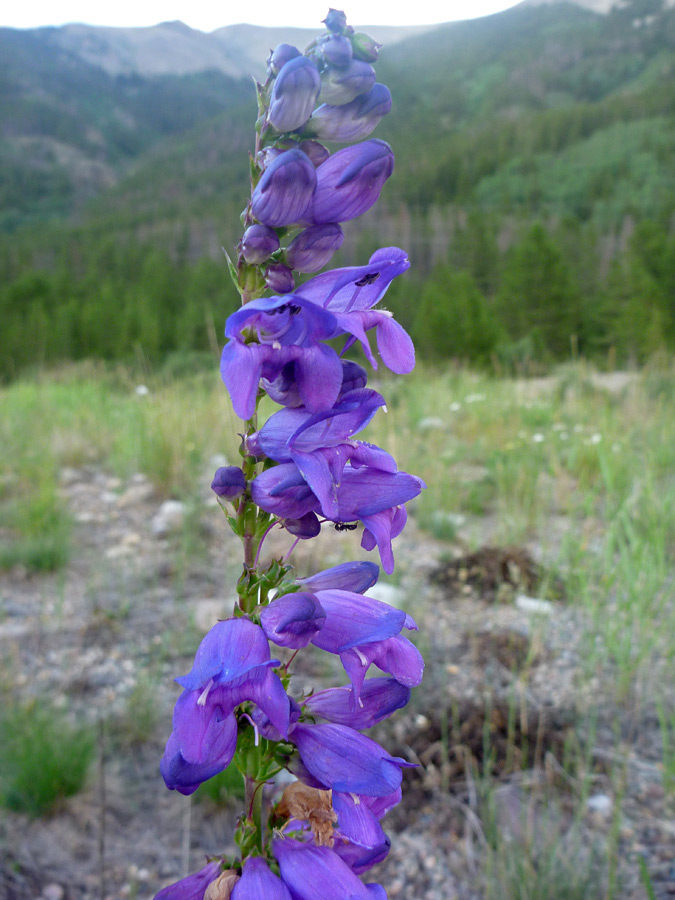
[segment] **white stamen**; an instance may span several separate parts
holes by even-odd
[[[350,792],[350,795],[356,805],[360,805],[360,797],[356,794]]]
[[[281,350],[281,346],[282,346],[280,342],[275,340],[272,344],[273,349],[279,351],[277,350]]]
[[[209,681],[200,695],[197,701],[197,705],[201,706],[205,706],[206,700],[208,696],[210,690],[213,685],[213,679],[210,679]]]

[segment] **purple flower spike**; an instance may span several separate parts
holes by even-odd
[[[342,590],[363,594],[376,583],[379,575],[379,567],[374,563],[366,561],[356,561],[345,563],[322,571],[312,576],[297,579],[297,582],[310,591],[329,590]]]
[[[246,229],[242,237],[241,246],[242,255],[248,264],[259,264],[263,262],[279,249],[280,245],[276,232],[270,226],[255,224]]]
[[[310,159],[300,149],[290,149],[280,154],[268,165],[253,192],[251,200],[251,210],[254,217],[261,223],[275,227],[290,225],[303,219],[312,202],[317,183],[316,171]]]
[[[411,689],[392,678],[380,678],[366,679],[361,690],[359,704],[355,708],[352,689],[350,685],[344,687],[327,689],[314,694],[305,701],[304,708],[313,715],[337,724],[346,725],[360,731],[369,729],[408,703]]]
[[[262,628],[269,640],[281,646],[297,649],[306,646],[324,625],[326,614],[317,598],[312,593],[293,593],[274,600],[262,610],[260,616]]]
[[[361,141],[373,131],[381,119],[391,110],[392,100],[388,88],[384,85],[377,83],[367,92],[357,97],[349,103],[339,106],[324,104],[314,111],[306,126],[306,131],[321,140],[340,142]]]
[[[284,64],[276,78],[272,91],[268,115],[268,120],[277,132],[289,132],[301,127],[311,117],[321,86],[321,81],[318,70],[314,62],[305,56],[297,56]]]
[[[305,209],[299,216],[314,224],[348,221],[359,216],[372,207],[379,197],[382,187],[394,171],[394,156],[388,144],[375,138],[365,142],[339,150],[316,170],[317,180],[315,193]],[[276,223],[255,215],[268,224]]]
[[[370,90],[375,83],[375,71],[369,64],[361,60],[352,59],[345,68],[328,68],[321,74],[321,91],[319,97],[322,102],[334,105],[342,105],[350,102],[356,97]]]
[[[221,864],[217,860],[209,863],[198,872],[190,875],[160,890],[155,896],[154,900],[202,900],[206,888],[221,874]]]
[[[286,294],[291,292],[295,285],[293,273],[289,267],[280,263],[272,263],[265,268],[265,281],[268,288],[278,294]]]
[[[242,875],[231,894],[231,900],[292,900],[291,894],[282,880],[270,870],[265,860],[259,857],[247,857],[244,862]]]
[[[364,885],[347,864],[329,847],[318,847],[287,838],[274,840],[273,851],[279,863],[282,880],[289,887],[294,900],[382,900],[386,900],[386,893],[374,894],[370,889],[373,885]]]
[[[246,482],[244,474],[240,468],[232,466],[218,468],[211,484],[211,488],[217,496],[230,500],[235,499],[243,493],[246,487]]]
[[[298,748],[301,759],[311,775],[327,788],[337,791],[374,796],[386,796],[397,789],[402,781],[401,769],[411,765],[401,758],[391,756],[375,741],[346,726],[330,724],[310,725],[299,723],[292,728],[291,739]]]
[[[344,238],[343,230],[338,223],[327,223],[322,225],[310,226],[295,237],[286,249],[286,258],[289,266],[293,269],[306,273],[316,272],[329,262],[332,256],[342,245]]]

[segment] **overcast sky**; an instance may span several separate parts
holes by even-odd
[[[292,0],[284,3],[277,0],[256,0],[246,3],[206,0],[98,0],[94,3],[88,0],[25,0],[25,2],[6,2],[0,12],[0,26],[26,28],[75,22],[111,26],[149,26],[164,21],[181,20],[193,28],[208,32],[225,25],[243,22],[260,25],[278,26],[285,25],[316,28],[327,13],[330,0]],[[514,0],[413,0],[397,3],[390,0],[354,0],[353,4],[343,5],[350,23],[357,25],[378,24],[398,25],[430,24],[481,16],[500,11],[514,5]]]

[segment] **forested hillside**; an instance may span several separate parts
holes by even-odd
[[[394,110],[375,133],[394,147],[398,166],[374,215],[351,223],[339,263],[363,262],[377,245],[396,243],[409,250],[414,268],[386,297],[425,354],[510,367],[564,358],[577,352],[622,362],[641,361],[657,350],[675,348],[675,14],[656,0],[635,0],[602,16],[567,3],[521,7],[484,19],[448,25],[384,48],[376,71],[394,95]],[[0,239],[0,364],[6,377],[33,363],[94,355],[116,359],[140,351],[153,361],[172,353],[206,349],[220,339],[224,318],[238,300],[228,280],[221,247],[231,250],[238,237],[238,214],[246,200],[247,150],[252,144],[254,101],[251,83],[214,71],[178,76],[112,76],[54,48],[52,57],[32,53],[30,33],[5,31],[0,78],[0,185],[4,234]]]

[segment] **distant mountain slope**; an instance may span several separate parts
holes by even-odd
[[[101,68],[111,75],[182,75],[212,70],[220,71],[231,77],[263,76],[267,57],[271,49],[283,41],[304,48],[315,36],[320,25],[315,29],[283,28],[267,28],[244,24],[227,26],[208,33],[193,29],[179,21],[172,21],[145,28],[113,28],[75,24],[53,29],[35,29],[36,38],[68,52],[90,65]],[[434,26],[374,26],[366,31],[384,44],[391,45],[412,36],[432,30]]]

